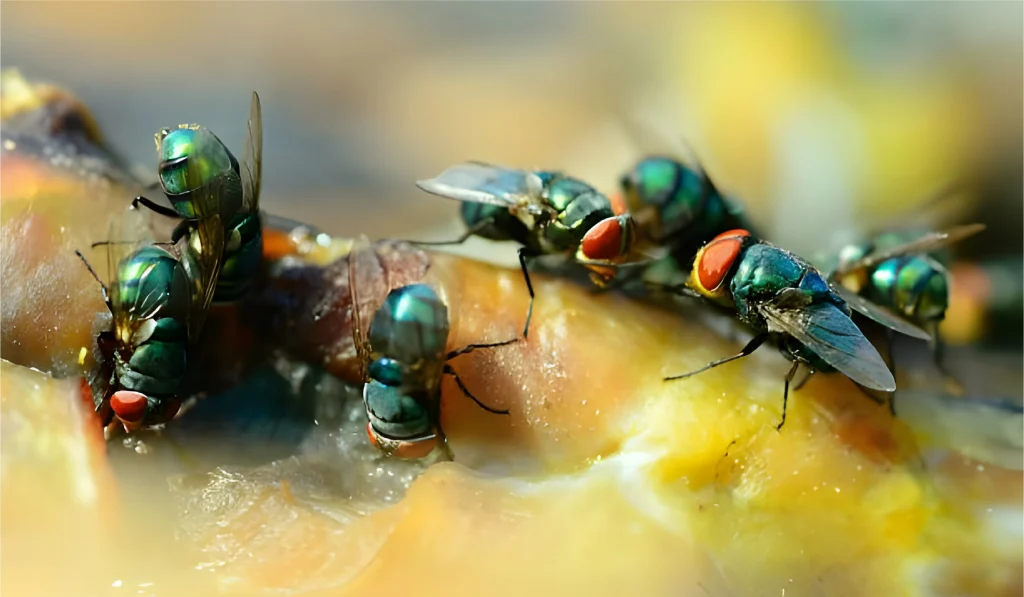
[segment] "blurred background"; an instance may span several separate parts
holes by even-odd
[[[934,226],[983,221],[990,229],[961,247],[968,257],[1022,256],[1022,4],[1008,2],[764,3],[309,3],[88,3],[4,3],[2,29],[2,64],[66,86],[92,108],[113,145],[149,169],[156,165],[152,135],[162,126],[195,121],[211,127],[239,154],[251,89],[260,92],[264,113],[264,206],[269,211],[317,224],[331,233],[438,240],[458,234],[457,205],[419,192],[412,183],[461,160],[475,159],[522,167],[561,168],[612,193],[618,175],[645,151],[669,150],[622,128],[624,120],[640,116],[665,139],[684,139],[720,187],[744,205],[765,236],[805,256],[835,245],[839,237],[928,214],[919,206],[942,185],[961,178],[975,183]],[[463,250],[511,261],[511,248],[471,242]]]

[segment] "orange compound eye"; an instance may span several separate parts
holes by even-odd
[[[145,415],[148,403],[145,395],[132,391],[122,390],[114,393],[110,400],[110,405],[117,417],[126,423],[135,423],[141,421]]]
[[[744,237],[751,236],[747,230],[735,229],[720,234],[700,250],[695,267],[697,279],[702,289],[708,292],[712,292],[719,288],[741,251]]]
[[[581,251],[584,258],[591,260],[597,260],[608,261],[616,259],[622,256],[627,252],[632,240],[631,221],[627,214],[604,219],[587,231],[581,243]]]

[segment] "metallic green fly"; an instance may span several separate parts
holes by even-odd
[[[924,233],[908,238],[904,235],[888,234],[876,236],[872,241],[847,245],[838,254],[838,264],[828,277],[837,290],[854,309],[891,329],[902,332],[908,324],[924,331],[920,334],[909,334],[930,341],[934,363],[948,379],[952,379],[942,363],[942,343],[938,333],[939,325],[944,318],[949,304],[949,275],[945,267],[934,252],[981,232],[986,226],[979,224],[971,224],[944,231]]]
[[[99,334],[97,344],[101,363],[111,374],[107,388],[98,395],[96,407],[105,426],[114,415],[130,430],[164,423],[173,418],[181,404],[181,386],[192,347],[198,342],[214,293],[224,245],[224,230],[218,215],[203,212],[213,201],[214,186],[195,190],[198,221],[173,243],[141,243],[123,240],[112,230],[109,241],[94,243],[93,247],[106,246],[108,271],[113,278],[109,286],[102,282],[81,252],[75,251],[100,285],[104,300],[112,316],[112,329]],[[198,175],[198,161],[189,165],[190,176]]]
[[[155,135],[159,162],[158,168],[161,187],[174,209],[161,206],[142,196],[136,197],[132,204],[134,208],[140,204],[164,216],[183,219],[172,235],[172,242],[194,230],[205,216],[218,215],[225,228],[225,242],[218,272],[214,301],[218,303],[232,302],[240,298],[247,292],[258,272],[262,256],[262,226],[259,209],[262,169],[262,118],[259,96],[253,91],[241,165],[224,143],[210,129],[197,125],[181,125],[176,129],[163,129]]]
[[[371,277],[378,259],[361,238],[349,254],[349,288],[351,299],[353,340],[362,370],[364,404],[369,420],[367,430],[371,443],[386,455],[407,458],[425,457],[439,447],[447,451],[447,443],[440,424],[440,381],[445,374],[453,377],[462,392],[488,412],[507,415],[508,411],[488,407],[470,392],[448,361],[478,349],[489,349],[516,343],[519,338],[494,343],[472,344],[450,352],[445,351],[449,334],[448,309],[433,288],[424,284],[413,284],[392,289],[372,317],[368,330],[364,332],[360,313],[363,302],[360,287],[373,284]]]
[[[781,422],[776,429],[784,426],[790,384],[802,363],[813,373],[839,371],[863,387],[887,392],[895,390],[895,380],[879,354],[851,320],[851,311],[842,298],[834,292],[823,276],[806,261],[791,253],[754,237],[746,230],[738,229],[721,233],[699,250],[695,258],[689,282],[680,291],[706,299],[733,310],[741,321],[754,331],[755,335],[738,354],[715,361],[695,371],[666,378],[666,381],[684,378],[750,355],[769,338],[774,339],[784,356],[793,363],[785,379]]]
[[[523,336],[527,338],[535,296],[528,270],[528,260],[546,255],[566,255],[591,270],[593,282],[601,284],[614,277],[618,266],[651,262],[651,256],[636,250],[633,220],[629,215],[616,215],[607,197],[583,181],[552,171],[526,171],[478,162],[467,162],[449,168],[435,178],[417,182],[419,188],[431,194],[462,201],[461,216],[468,229],[464,235],[453,241],[415,243],[422,245],[441,245],[460,244],[473,235],[496,241],[514,241],[521,245],[518,251],[520,265],[530,296],[530,301]]]

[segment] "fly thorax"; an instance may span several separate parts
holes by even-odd
[[[158,170],[162,188],[174,206],[175,210],[185,218],[194,218],[198,216],[193,200],[193,192],[220,179],[238,179],[237,162],[222,142],[210,130],[197,126],[184,126],[158,137]],[[225,213],[234,213],[241,205],[239,198],[233,210]]]
[[[584,193],[577,196],[571,201],[567,205],[549,225],[544,228],[544,238],[556,252],[576,250],[589,230],[602,221],[615,215],[607,198],[594,191]]]
[[[421,361],[441,361],[448,340],[449,327],[447,308],[430,285],[414,284],[392,290],[374,315],[369,328],[368,339],[375,353],[393,359],[407,367]]]

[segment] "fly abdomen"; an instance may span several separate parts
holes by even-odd
[[[223,261],[219,275],[213,301],[217,303],[232,302],[241,298],[248,292],[261,267],[263,246],[262,225],[258,214],[245,214],[236,217],[228,231]]]
[[[154,397],[176,395],[186,367],[187,329],[183,324],[171,318],[162,318],[155,321],[153,332],[149,338],[135,348],[127,362],[123,364],[117,374],[122,388]]]
[[[496,205],[470,202],[462,202],[460,211],[463,221],[468,228],[474,229],[476,235],[489,240],[498,241],[514,241],[522,243],[530,236],[526,226],[505,207]]]
[[[924,255],[909,255],[890,259],[880,264],[872,271],[869,286],[867,290],[868,298],[877,303],[891,307],[915,322],[937,321],[943,319],[948,306],[949,294],[946,270],[934,260]]]

